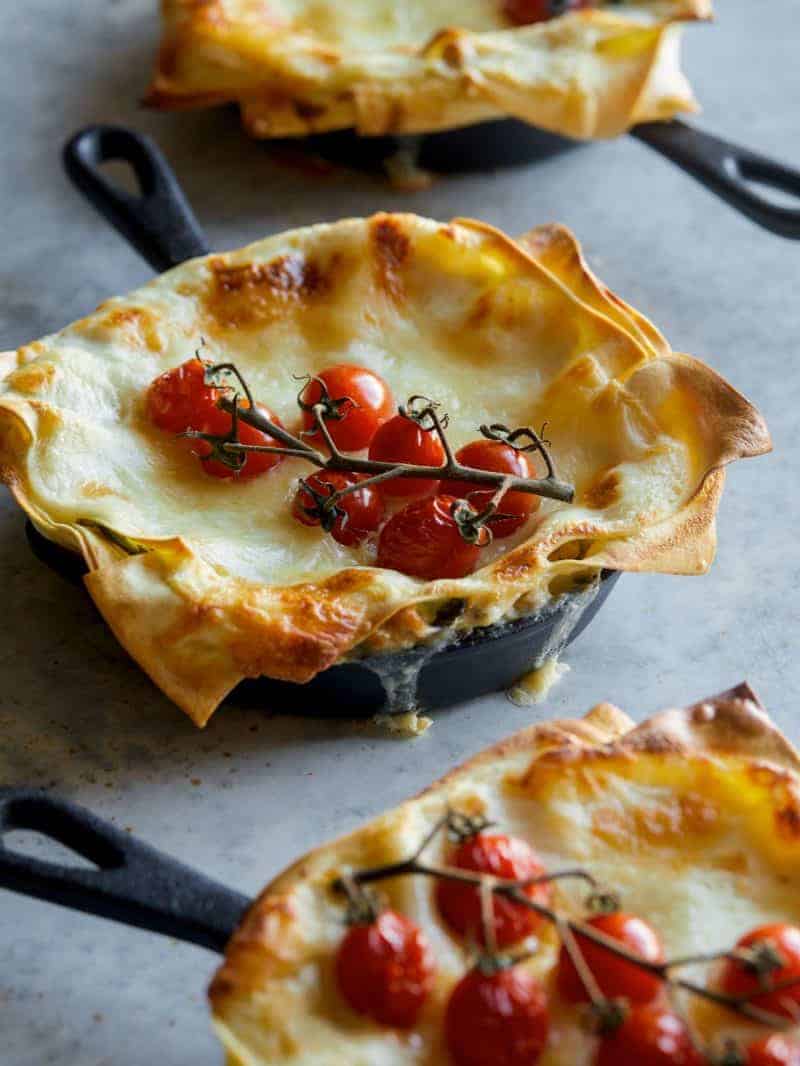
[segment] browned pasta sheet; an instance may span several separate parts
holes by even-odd
[[[469,965],[469,947],[452,935],[437,913],[430,878],[398,876],[379,885],[387,904],[421,924],[439,965],[436,983],[415,1028],[409,1032],[386,1029],[348,1009],[334,983],[333,956],[344,934],[344,905],[331,886],[343,874],[409,857],[447,808],[492,819],[498,829],[529,841],[550,871],[580,867],[617,892],[624,910],[642,917],[660,932],[668,959],[731,947],[746,930],[772,921],[800,922],[800,902],[796,890],[800,867],[800,757],[771,723],[750,689],[745,685],[689,708],[663,711],[639,726],[613,704],[599,704],[584,719],[551,722],[529,728],[492,747],[407,802],[300,859],[262,892],[235,934],[209,991],[216,1026],[232,1066],[441,1066],[450,1062],[442,1037],[442,1016],[450,991]],[[552,985],[559,943],[548,925],[526,966],[550,991],[551,1032],[538,1066],[591,1066],[597,1042],[575,1008],[559,1002]],[[735,1036],[745,1041],[765,1031],[709,1003],[695,999],[686,1009],[695,1033],[707,1043]],[[565,916],[582,917],[585,889],[565,881],[557,887],[554,905]],[[446,836],[439,835],[426,857],[432,862],[446,862]]]
[[[407,133],[440,130],[511,115],[540,127],[576,138],[612,137],[638,122],[665,118],[697,109],[692,92],[680,66],[678,33],[681,22],[711,18],[710,0],[628,0],[622,3],[603,3],[528,26],[513,26],[500,0],[359,0],[346,3],[286,0],[163,0],[163,38],[147,103],[160,108],[202,107],[229,101],[239,102],[246,130],[256,137],[283,137],[353,127],[365,134]]]
[[[768,430],[754,408],[706,365],[673,350],[654,326],[606,289],[589,271],[570,232],[556,225],[539,228],[516,241],[475,220],[438,223],[412,215],[382,215],[285,232],[236,251],[190,261],[63,330],[3,357],[5,377],[0,386],[0,471],[18,501],[44,535],[82,554],[89,567],[87,589],[122,644],[168,695],[200,726],[241,678],[264,675],[299,682],[364,649],[396,650],[435,636],[438,609],[459,601],[454,634],[537,610],[558,593],[594,578],[604,568],[701,574],[714,558],[716,512],[726,462],[769,450]],[[485,550],[481,567],[466,578],[422,581],[374,565],[374,543],[351,549],[292,519],[289,503],[298,477],[310,468],[294,458],[252,482],[209,478],[183,445],[149,423],[143,399],[156,375],[189,359],[204,340],[209,360],[234,360],[258,397],[291,426],[297,418],[295,375],[346,362],[368,365],[388,381],[398,402],[415,393],[434,397],[450,415],[449,435],[455,448],[474,438],[481,422],[540,427],[546,421],[557,473],[577,488],[571,505],[547,500],[518,534]]]

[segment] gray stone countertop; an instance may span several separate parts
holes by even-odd
[[[798,453],[800,245],[762,232],[632,138],[575,149],[537,165],[490,175],[452,178],[414,195],[393,192],[369,177],[343,173],[321,180],[276,164],[266,148],[245,138],[229,111],[163,116],[138,110],[157,35],[156,0],[29,0],[3,21],[0,71],[3,159],[0,168],[0,347],[10,348],[59,327],[148,278],[149,270],[67,185],[58,156],[66,135],[91,120],[122,122],[153,133],[173,163],[214,248],[233,247],[285,228],[383,209],[410,209],[436,218],[475,215],[514,233],[543,221],[560,220],[574,228],[603,279],[663,328],[675,347],[707,360],[760,407],[773,433],[775,453],[732,469],[719,517],[719,555],[706,577],[624,576],[597,620],[566,656],[572,670],[542,705],[520,709],[500,693],[436,715],[434,727],[420,739],[404,742],[366,725],[328,723],[225,708],[204,732],[196,731],[127,658],[81,594],[38,564],[25,545],[22,516],[5,493],[0,501],[0,783],[41,785],[75,799],[154,844],[248,894],[301,852],[411,794],[449,766],[530,721],[582,711],[608,697],[638,718],[749,679],[789,738],[800,741],[795,704],[800,685],[797,631],[800,606]],[[0,1059],[5,1066],[117,1066],[215,1064],[222,1058],[208,1026],[203,993],[215,959],[202,950],[0,891]],[[717,25],[688,27],[685,61],[706,112],[699,121],[711,130],[800,165],[797,0],[721,0]]]

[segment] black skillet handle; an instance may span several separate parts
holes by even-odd
[[[0,788],[0,887],[74,909],[173,937],[221,952],[250,902],[247,898],[209,879],[106,822],[81,807],[38,790],[21,788]],[[97,869],[62,865],[16,852],[6,845],[3,834],[15,829],[32,830],[60,843],[96,865]]]
[[[157,272],[165,271],[191,258],[207,254],[209,249],[202,231],[170,166],[154,142],[148,137],[123,127],[95,125],[78,132],[64,145],[63,158],[67,174],[75,185],[99,211],[133,246]],[[111,161],[128,162],[136,176],[140,193],[133,195],[113,183],[101,169],[102,164]]]
[[[678,120],[639,124],[630,131],[633,135],[678,165],[719,196],[762,227],[787,238],[800,239],[800,171],[769,158],[711,135]],[[797,207],[779,206],[755,191],[750,183],[766,185],[797,200]]]

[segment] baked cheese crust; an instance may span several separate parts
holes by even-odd
[[[467,951],[437,916],[431,879],[406,876],[380,882],[387,904],[422,925],[438,963],[437,981],[416,1028],[406,1033],[382,1027],[352,1012],[335,989],[332,962],[345,929],[342,899],[330,890],[334,879],[350,871],[408,858],[447,808],[489,816],[501,831],[522,837],[534,846],[548,870],[582,867],[619,893],[623,908],[644,918],[660,932],[668,958],[728,948],[749,928],[773,921],[800,923],[800,757],[770,722],[748,685],[743,686],[687,709],[663,711],[637,727],[620,709],[603,702],[580,721],[557,721],[529,728],[483,752],[421,794],[348,835],[305,856],[266,888],[243,920],[209,989],[215,1026],[227,1051],[227,1066],[445,1066],[450,1061],[442,1042],[442,1017],[448,994],[467,967]],[[557,1002],[551,1000],[551,1034],[538,1066],[590,1066],[596,1039],[587,1032],[576,1009]],[[721,1009],[696,1000],[690,1017],[703,1037],[764,1033]],[[546,927],[535,955],[526,964],[550,989],[558,947],[551,927]],[[583,894],[560,881],[554,904],[565,914],[581,918]],[[426,855],[433,862],[445,862],[446,837],[442,833]]]
[[[190,261],[52,336],[2,356],[6,375],[0,384],[0,474],[43,535],[83,555],[88,565],[87,589],[120,641],[163,690],[200,726],[241,678],[264,675],[301,683],[347,656],[406,648],[434,637],[440,608],[460,604],[453,634],[535,611],[565,590],[591,580],[604,568],[700,574],[712,562],[724,463],[769,449],[768,430],[756,410],[706,365],[674,351],[652,325],[607,290],[590,272],[572,235],[557,225],[539,228],[517,242],[477,221],[442,224],[410,215],[381,215],[283,233],[237,251]],[[245,482],[211,479],[183,446],[148,422],[144,399],[155,376],[185,361],[204,341],[208,360],[236,362],[258,397],[290,425],[297,419],[295,375],[345,361],[372,367],[388,381],[399,403],[416,392],[433,397],[449,412],[452,444],[459,448],[487,421],[547,428],[557,472],[577,488],[572,505],[545,500],[523,531],[487,550],[485,565],[464,579],[424,582],[373,565],[374,544],[352,549],[293,519],[289,504],[297,479],[309,466],[290,458],[267,475]]]
[[[160,108],[198,107],[234,101],[239,103],[246,129],[255,137],[286,137],[353,127],[363,134],[414,133],[440,130],[510,115],[545,129],[576,138],[613,137],[637,123],[697,110],[692,91],[680,68],[678,28],[683,21],[711,18],[711,0],[624,0],[521,27],[513,26],[497,0],[348,0],[162,0],[164,34],[147,103]]]

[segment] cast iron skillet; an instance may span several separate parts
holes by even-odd
[[[416,701],[423,708],[437,709],[505,688],[538,664],[544,653],[552,650],[552,643],[571,605],[564,596],[535,616],[475,630],[432,656],[426,648],[332,666],[304,685],[264,678],[244,682],[236,689],[235,703],[267,706],[273,711],[349,717],[372,714],[382,709],[401,710],[409,708],[387,703],[387,692],[381,679],[387,669],[413,671],[415,663],[423,663],[417,680]],[[150,139],[121,127],[95,126],[78,133],[64,148],[64,163],[71,180],[157,271],[164,271],[192,257],[207,254],[210,248],[168,162]],[[85,571],[82,559],[46,539],[28,522],[27,539],[38,558],[77,584]],[[601,576],[599,589],[570,634],[567,644],[579,635],[602,606],[620,574],[606,570]],[[101,170],[102,162],[121,160],[131,165],[141,193],[137,197],[113,184]]]
[[[787,238],[800,239],[800,171],[675,119],[670,121],[642,123],[632,128],[629,133],[681,168],[722,199],[763,228]],[[351,130],[311,136],[299,142],[324,158],[364,169],[381,169],[387,159],[404,148],[421,168],[440,173],[475,172],[533,162],[585,143],[544,131],[515,119],[498,119],[443,132],[413,137],[361,137]],[[780,206],[757,192],[758,185],[770,187],[798,202],[798,207]]]

